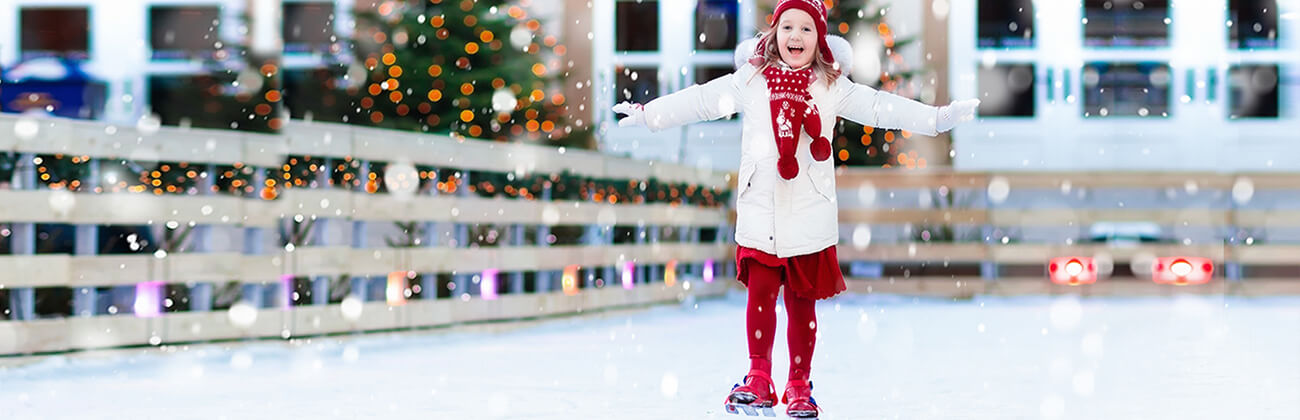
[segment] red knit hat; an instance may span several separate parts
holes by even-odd
[[[822,0],[780,0],[774,11],[771,28],[775,28],[784,12],[790,9],[795,8],[805,11],[813,18],[817,29],[818,49],[829,61],[834,62],[834,57],[826,39],[828,13],[825,5]],[[776,31],[772,30],[757,43],[755,56],[760,59],[764,56],[769,43],[775,43]]]

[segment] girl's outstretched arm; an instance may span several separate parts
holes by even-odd
[[[615,105],[613,111],[629,116],[619,120],[619,126],[632,126],[643,125],[653,132],[668,128],[696,122],[721,118],[735,113],[741,100],[741,86],[744,79],[743,70],[750,68],[746,66],[740,71],[722,76],[700,85],[694,85],[673,93],[654,99],[643,105],[626,102]]]
[[[851,82],[846,78],[840,78],[831,92],[837,97],[838,108],[840,116],[863,125],[888,129],[900,129],[931,136],[951,129],[961,122],[973,120],[975,111],[980,101],[976,98],[958,101],[946,106],[936,107],[928,105],[887,92],[882,92],[868,86]]]

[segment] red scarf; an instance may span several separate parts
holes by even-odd
[[[779,157],[777,164],[780,175],[787,180],[795,178],[800,170],[795,154],[801,129],[814,139],[809,150],[816,161],[824,161],[829,158],[831,151],[829,140],[821,137],[820,115],[807,89],[816,78],[811,66],[798,70],[791,70],[777,64],[766,67],[763,71],[768,87],[773,131]]]

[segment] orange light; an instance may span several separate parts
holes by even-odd
[[[466,53],[471,54],[475,54],[478,52],[479,48],[478,44],[474,42],[470,42],[465,45],[464,49],[465,49]]]
[[[394,78],[399,77],[402,75],[402,68],[399,66],[394,66],[389,68],[389,75]]]
[[[667,287],[672,287],[677,283],[676,272],[677,260],[673,259],[668,262],[665,267],[664,278],[664,282]]]
[[[279,90],[269,90],[264,96],[266,100],[272,102],[276,102],[280,101],[281,97]]]
[[[468,95],[472,94],[474,90],[474,86],[470,83],[464,83],[460,88],[460,92],[464,95]]]
[[[485,43],[491,42],[494,38],[494,34],[489,30],[485,30],[479,34],[480,40]]]
[[[406,295],[408,279],[407,275],[407,271],[395,271],[389,273],[386,286],[386,301],[389,306],[400,306],[406,304]]]
[[[382,62],[386,65],[391,65],[395,62],[396,58],[394,54],[392,53],[385,53],[382,57]]]
[[[464,122],[469,122],[473,120],[473,112],[469,110],[463,110],[460,115],[461,120]]]
[[[428,92],[428,99],[433,102],[437,102],[442,98],[442,94],[439,89],[434,89]]]
[[[428,74],[432,77],[436,77],[440,76],[442,72],[442,68],[439,65],[435,64],[428,67]]]
[[[532,72],[537,76],[542,76],[545,74],[546,70],[545,66],[540,63],[535,63],[532,67]]]
[[[577,283],[578,271],[580,267],[579,265],[569,265],[564,269],[561,281],[564,294],[570,296],[577,295],[579,291]]]

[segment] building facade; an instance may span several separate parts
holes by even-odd
[[[1164,0],[1088,0],[1076,2],[953,0],[948,21],[950,84],[954,98],[978,97],[983,100],[978,121],[956,128],[953,155],[956,169],[999,170],[1272,171],[1300,171],[1300,155],[1292,151],[1300,123],[1300,37],[1300,4],[1283,0],[1168,1]]]

